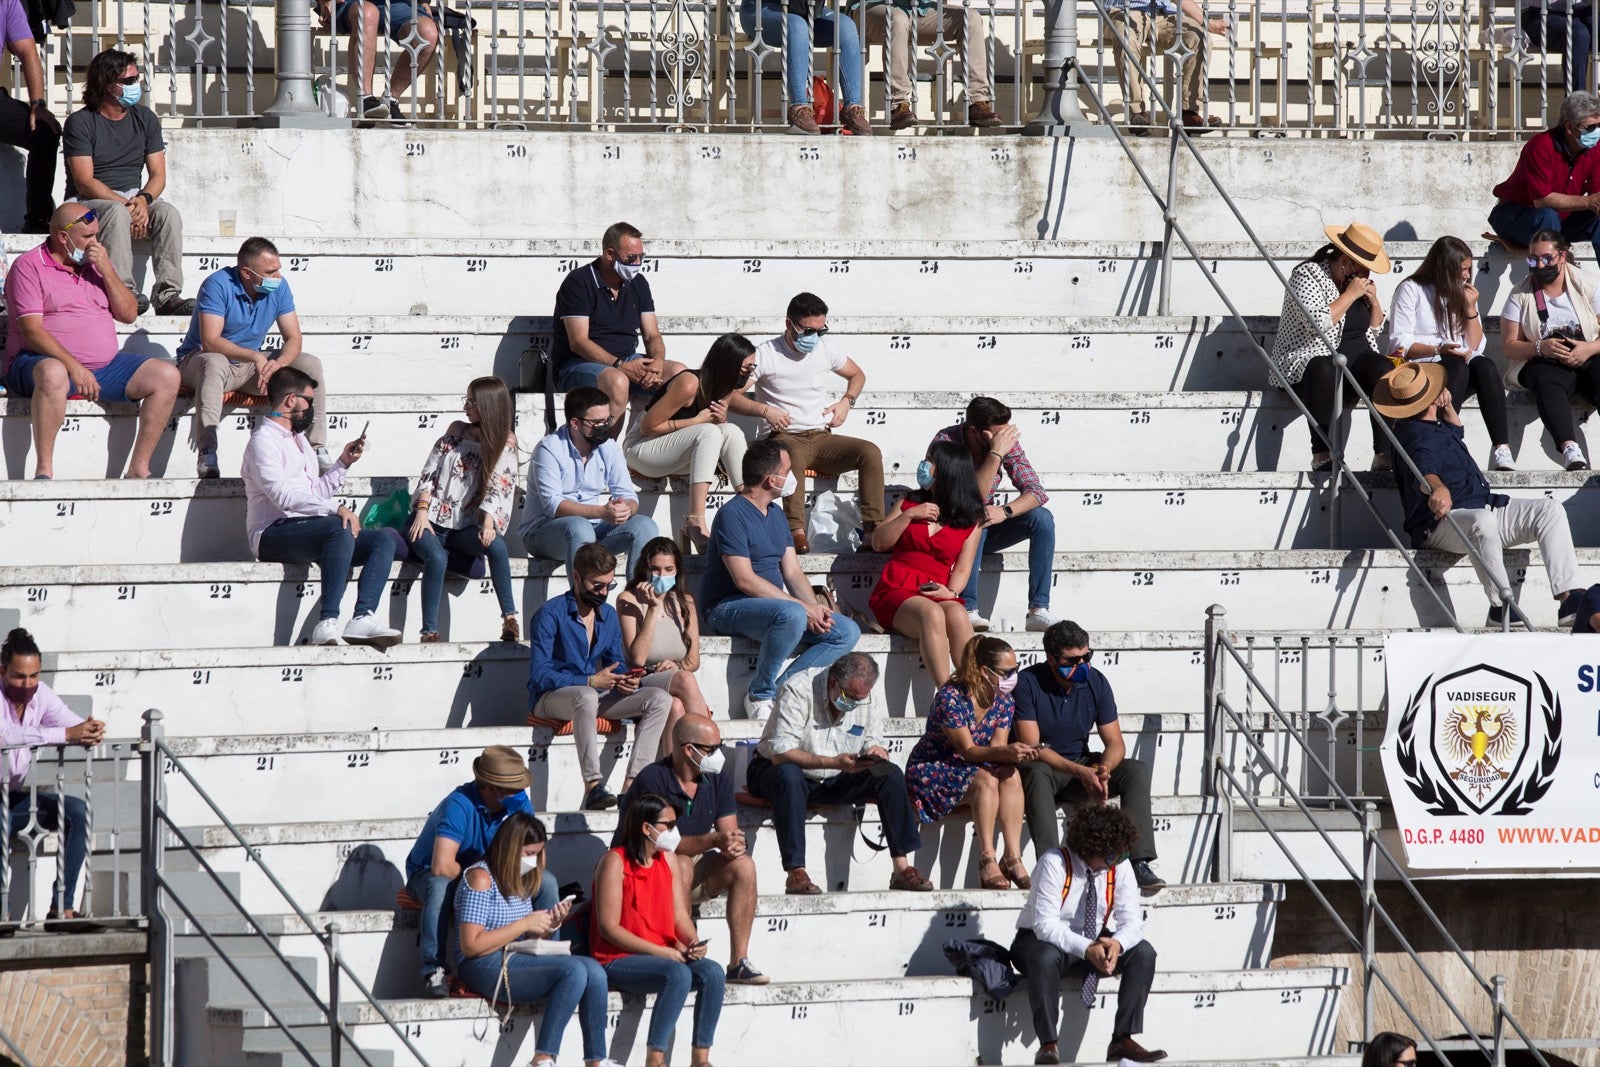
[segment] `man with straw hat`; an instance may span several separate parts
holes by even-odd
[[[1414,480],[1403,463],[1396,462],[1396,476],[1404,513],[1404,526],[1413,546],[1466,555],[1469,541],[1480,558],[1472,561],[1491,603],[1486,626],[1501,628],[1505,611],[1500,591],[1511,587],[1503,562],[1503,549],[1538,542],[1555,600],[1561,602],[1560,623],[1567,624],[1583,593],[1570,531],[1563,509],[1552,499],[1515,499],[1493,492],[1464,443],[1464,431],[1445,385],[1445,369],[1438,363],[1407,363],[1385,374],[1371,393],[1374,409],[1394,422],[1395,437],[1424,479],[1425,487]],[[1513,603],[1512,615],[1517,625],[1527,623]]]
[[[484,857],[498,827],[514,812],[534,813],[527,791],[532,778],[519,752],[507,746],[488,746],[473,762],[473,780],[454,789],[431,812],[406,861],[407,891],[422,907],[419,921],[421,966],[425,992],[430,999],[448,996],[448,985],[443,962],[453,910],[453,896],[462,871]],[[554,879],[543,880],[553,894]],[[553,895],[545,906],[555,904]]]

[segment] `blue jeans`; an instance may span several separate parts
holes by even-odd
[[[524,547],[530,556],[563,561],[571,572],[573,554],[583,545],[597,541],[614,553],[627,556],[627,574],[632,575],[643,546],[658,535],[658,529],[653,519],[641,513],[637,513],[621,524],[599,522],[575,516],[568,516],[548,520],[525,536]]]
[[[824,0],[815,4],[811,21],[797,14],[788,13],[783,3],[766,0],[761,7],[761,35],[764,43],[776,47],[784,47],[785,20],[789,45],[784,52],[785,78],[790,106],[811,103],[811,51],[813,46],[830,47],[837,37],[839,48],[840,87],[843,107],[863,104],[863,63],[857,25],[851,17],[836,20],[832,7]],[[746,35],[755,36],[756,4],[747,0],[740,8],[740,21]]]
[[[1587,241],[1593,246],[1597,259],[1600,259],[1600,215],[1590,211],[1573,212],[1563,221],[1556,209],[1525,206],[1500,200],[1488,216],[1491,227],[1497,235],[1511,242],[1526,246],[1537,231],[1548,229],[1560,232],[1571,243]]]
[[[806,609],[796,601],[760,598],[738,595],[719,601],[704,618],[710,632],[728,636],[745,636],[760,643],[755,670],[748,689],[751,700],[771,700],[785,681],[799,671],[828,666],[855,647],[860,637],[860,627],[845,616],[834,613],[832,629],[819,635],[808,630]],[[802,646],[804,651],[780,674],[783,661]]]
[[[574,356],[559,369],[555,385],[556,391],[564,393],[582,387],[598,387],[598,380],[603,371],[610,368],[611,364],[602,364]],[[637,398],[653,396],[655,391],[630,382],[629,396]],[[642,352],[622,357],[625,363],[647,358]]]
[[[389,577],[395,554],[395,538],[386,530],[364,529],[355,538],[350,535],[339,515],[281,519],[263,531],[259,542],[258,557],[261,561],[302,564],[318,563],[322,592],[321,619],[337,619],[340,614],[340,606],[352,565],[361,567],[354,616],[375,612]]]
[[[63,798],[57,794],[40,791],[37,795],[37,822],[43,830],[60,832],[64,856],[65,880],[62,908],[73,908],[78,880],[86,858],[88,833],[86,804],[82,798],[70,794]],[[9,792],[10,837],[20,833],[29,823],[29,792],[23,790]],[[66,828],[61,827],[60,810],[64,802]],[[61,888],[58,880],[55,888]],[[51,904],[54,904],[54,889]]]
[[[977,556],[968,582],[962,593],[962,600],[969,610],[977,609],[979,564],[984,553],[997,553],[1026,539],[1029,543],[1029,578],[1028,609],[1049,607],[1055,543],[1055,526],[1052,513],[1043,505],[1020,515],[1016,515],[993,527],[986,528],[981,532]]]
[[[449,555],[453,554],[466,557],[487,556],[490,575],[502,616],[514,615],[517,611],[513,594],[508,551],[503,537],[497,534],[493,542],[486,548],[480,543],[478,526],[470,526],[455,530],[432,524],[412,545],[413,552],[423,560],[422,593],[422,631],[435,633]]]
[[[406,884],[406,890],[421,906],[419,926],[420,971],[425,980],[435,970],[444,967],[444,951],[448,945],[449,931],[455,924],[454,899],[459,879],[451,879],[432,874],[431,867],[424,866],[411,875]],[[558,902],[556,879],[547,873],[533,902],[534,910],[548,910]]]
[[[878,776],[866,771],[836,774],[825,780],[808,779],[798,764],[773,762],[757,754],[750,762],[747,778],[751,793],[772,803],[774,829],[783,868],[787,871],[806,866],[804,827],[808,805],[854,804],[875,799],[892,857],[910,856],[921,846],[919,818],[912,807],[902,770],[891,763],[889,772]]]
[[[706,957],[687,964],[648,955],[629,955],[613,961],[605,967],[609,988],[620,992],[657,995],[647,1034],[647,1049],[664,1052],[692,986],[698,993],[694,1013],[692,1048],[708,1049],[712,1046],[724,996],[726,975],[723,967]]]

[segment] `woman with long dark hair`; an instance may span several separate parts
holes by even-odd
[[[957,591],[964,588],[975,565],[985,511],[971,454],[963,443],[934,441],[917,471],[919,489],[907,495],[894,515],[877,526],[871,534],[872,549],[891,553],[869,599],[869,608],[882,626],[918,641],[923,661],[936,687],[946,684],[954,667],[952,650],[962,650],[974,634],[969,614]]]
[[[513,430],[514,408],[509,390],[500,378],[486,375],[470,382],[463,404],[465,421],[455,420],[432,447],[418,480],[413,519],[407,537],[415,554],[422,559],[422,643],[439,642],[438,615],[449,557],[487,556],[491,580],[502,615],[501,641],[519,641],[520,629],[504,535],[513,509],[518,472],[518,448]]]
[[[1017,683],[1017,658],[1011,646],[997,637],[979,636],[966,642],[954,676],[935,695],[924,735],[911,752],[905,772],[908,791],[922,823],[941,822],[962,801],[971,805],[974,837],[980,856],[979,877],[983,889],[1006,889],[1009,883],[1025,890],[1032,884],[1021,858],[1024,799],[1017,764],[1039,758],[1037,747],[1008,740],[1015,708],[1011,693]],[[993,849],[997,816],[1005,846],[1004,855],[997,863]]]
[[[1312,471],[1328,470],[1333,464],[1328,442],[1336,395],[1341,391],[1345,410],[1355,403],[1356,393],[1335,367],[1330,340],[1348,360],[1348,369],[1368,394],[1392,365],[1379,349],[1385,315],[1370,274],[1391,271],[1380,234],[1364,224],[1353,222],[1345,228],[1325,227],[1329,242],[1292,270],[1271,357],[1278,368],[1271,381],[1275,387],[1292,390],[1311,412]],[[1374,469],[1389,469],[1387,440],[1374,424]]]
[[[568,954],[537,955],[517,950],[518,942],[552,938],[571,909],[570,901],[557,903],[555,881],[546,871],[547,830],[541,821],[525,811],[510,815],[495,833],[485,859],[465,869],[455,900],[458,925],[457,975],[469,989],[491,1001],[517,1005],[546,1001],[535,1041],[534,1066],[556,1063],[564,1030],[575,1011],[582,1027],[585,1063],[590,1067],[612,1062],[606,1059],[607,984],[604,971],[593,958]]]
[[[672,538],[658,537],[645,544],[626,589],[618,596],[617,609],[628,667],[647,671],[641,685],[665,689],[674,700],[661,736],[661,755],[671,750],[673,729],[683,714],[711,715],[694,674],[700,664],[699,625],[694,599],[682,580],[682,553]]]
[[[1368,1044],[1361,1062],[1361,1067],[1414,1067],[1417,1062],[1415,1040],[1400,1034],[1388,1031],[1377,1033]]]
[[[1506,394],[1499,366],[1484,354],[1485,336],[1478,307],[1479,293],[1472,280],[1476,260],[1470,248],[1458,238],[1446,236],[1435,241],[1418,269],[1398,286],[1393,298],[1386,349],[1412,361],[1437,361],[1442,364],[1453,405],[1459,412],[1468,397],[1475,394],[1492,444],[1489,469],[1509,471],[1515,469],[1509,443]]]
[[[743,430],[727,421],[729,397],[743,389],[755,365],[755,346],[743,336],[729,333],[715,339],[699,369],[682,371],[663,384],[642,416],[633,420],[623,449],[631,470],[652,478],[687,475],[690,482],[690,509],[679,535],[680,544],[704,548],[712,527],[707,514],[708,495],[720,462],[730,481],[739,481],[747,443]],[[743,484],[736,484],[733,491],[740,492]]]

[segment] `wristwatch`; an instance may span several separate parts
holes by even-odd
[[[47,106],[47,102],[45,98],[31,99],[30,106],[34,108],[45,107]]]
[[[615,358],[613,364],[612,363],[613,368],[619,368],[625,363],[625,357],[620,356]]]
[[[1008,518],[1015,516],[1011,505],[1007,504],[1002,506],[1002,510]]]
[[[145,200],[148,206],[153,204],[154,197],[146,191],[141,190],[134,195]]]

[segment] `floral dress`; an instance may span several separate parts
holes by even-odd
[[[931,708],[925,733],[911,752],[905,772],[909,795],[922,823],[940,822],[962,801],[980,765],[967,762],[956,753],[944,730],[966,727],[975,745],[985,746],[991,743],[996,732],[1011,726],[1015,705],[1010,694],[997,694],[994,703],[982,720],[977,720],[972,700],[955,683],[947,683],[937,691]]]
[[[518,473],[517,450],[510,441],[502,451],[482,499],[473,509],[465,507],[483,479],[481,450],[478,442],[466,438],[458,431],[440,437],[430,452],[418,480],[417,492],[430,494],[429,519],[436,525],[452,530],[477,525],[479,509],[493,516],[497,532],[503,536],[511,516]]]

